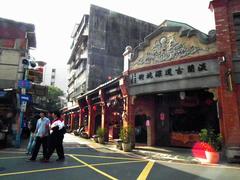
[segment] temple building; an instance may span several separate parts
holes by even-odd
[[[135,47],[127,46],[126,50],[123,54],[124,58],[124,72],[119,76],[78,97],[78,101],[80,109],[79,124],[85,126],[89,137],[96,133],[96,128],[100,126],[107,129],[106,140],[110,138],[118,138],[118,132],[120,127],[127,126],[131,126],[135,128],[134,142],[139,143],[144,143],[150,146],[156,145],[163,146],[192,147],[195,142],[199,141],[199,133],[202,128],[211,128],[223,136],[223,144],[226,151],[234,149],[239,153],[240,141],[239,99],[240,91],[240,78],[239,74],[240,70],[240,38],[239,34],[240,30],[240,1],[236,0],[214,0],[210,2],[210,8],[214,10],[216,26],[216,30],[212,30],[207,34],[203,33],[187,24],[173,21],[166,20],[154,31],[145,37],[143,42]]]

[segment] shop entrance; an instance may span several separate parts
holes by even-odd
[[[219,122],[217,108],[217,103],[214,99],[214,95],[206,89],[202,89],[200,90],[196,90],[180,92],[173,92],[157,96],[157,104],[156,104],[158,108],[157,113],[157,130],[157,135],[156,139],[158,145],[168,145],[184,147],[192,147],[196,141],[199,141],[199,133],[203,128],[210,129],[214,129],[216,134],[220,132],[219,126]]]
[[[174,107],[173,105],[169,107],[169,116],[171,127],[171,145],[192,147],[195,142],[199,140],[199,136],[198,135],[201,130],[205,128],[208,129],[214,129],[215,133],[219,133],[220,131],[219,126],[219,122],[217,110],[217,102],[213,100],[214,95],[206,90],[197,90],[193,91],[189,91],[185,92],[183,96],[179,98],[178,102]]]
[[[146,123],[147,117],[144,113],[144,115],[136,115],[135,118],[135,139],[136,143],[147,143],[147,132]]]

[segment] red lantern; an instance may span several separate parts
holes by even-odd
[[[84,113],[85,111],[85,109],[81,109],[81,112]]]
[[[95,112],[97,109],[97,108],[94,104],[93,109]]]

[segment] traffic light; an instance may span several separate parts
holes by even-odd
[[[22,63],[24,66],[24,68],[29,68],[29,64],[31,68],[35,68],[37,64],[36,63],[35,61],[31,61],[27,59],[22,59]]]
[[[22,59],[22,64],[26,66],[30,65],[29,64],[29,61],[26,59]]]
[[[36,62],[32,61],[30,61],[30,66],[33,68],[37,67],[36,66]]]

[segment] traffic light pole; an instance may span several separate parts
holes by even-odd
[[[17,122],[18,122],[17,128],[16,139],[15,144],[16,148],[20,148],[21,142],[22,126],[23,125],[24,117],[25,107],[22,106],[26,106],[26,102],[22,101],[23,100],[20,100],[21,104],[20,105],[20,112],[19,117]],[[23,80],[27,80],[27,75],[28,67],[24,67],[23,78]],[[21,95],[25,95],[26,94],[26,90],[25,88],[21,88]],[[20,98],[21,99],[21,96],[19,96],[19,100]]]

